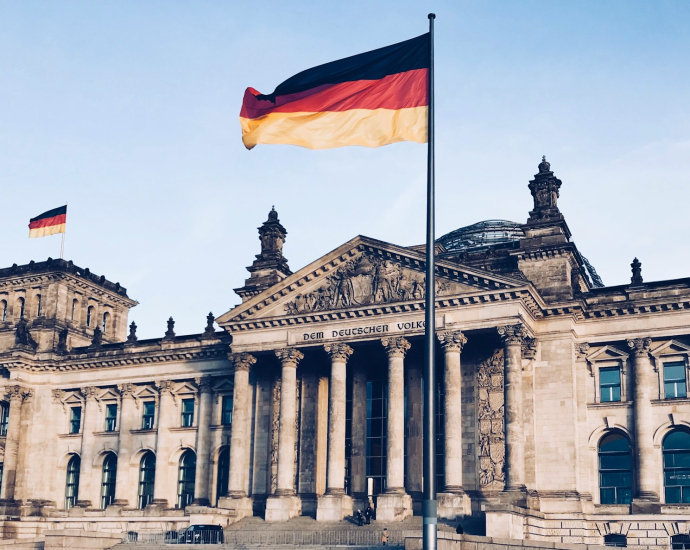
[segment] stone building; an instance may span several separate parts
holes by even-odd
[[[203,333],[176,336],[172,318],[162,339],[138,340],[134,323],[128,326],[128,310],[136,304],[123,287],[60,259],[0,269],[0,379],[4,400],[0,405],[0,445],[2,449],[1,524],[5,537],[24,536],[65,525],[113,531],[166,529],[199,521],[226,523],[254,514],[278,522],[309,514],[321,521],[339,520],[372,500],[379,520],[398,521],[420,511],[422,480],[422,353],[425,283],[424,246],[403,247],[359,235],[293,274],[282,252],[287,233],[274,209],[259,230],[261,249],[239,294],[243,303],[216,319],[210,314]],[[690,402],[687,397],[690,344],[690,279],[644,283],[639,261],[633,261],[631,284],[606,288],[577,248],[557,204],[561,183],[544,159],[529,187],[535,204],[525,224],[491,220],[454,231],[437,240],[437,448],[439,517],[453,519],[469,514],[486,517],[487,535],[548,541],[656,545],[687,539],[690,516]]]

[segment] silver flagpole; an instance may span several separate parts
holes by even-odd
[[[423,449],[423,550],[437,550],[437,516],[435,450],[436,435],[435,429],[436,393],[435,360],[435,195],[434,128],[434,26],[435,14],[429,13],[430,48],[428,126],[427,210],[426,245],[426,285],[424,361],[424,374]]]

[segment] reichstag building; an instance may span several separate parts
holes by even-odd
[[[48,529],[75,528],[119,532],[184,528],[192,522],[229,524],[252,514],[278,523],[303,514],[324,522],[341,520],[371,502],[380,521],[397,522],[420,512],[422,481],[422,381],[425,279],[424,246],[404,247],[360,235],[293,273],[282,251],[287,233],[274,209],[259,229],[261,247],[238,294],[242,304],[216,318],[210,314],[200,334],[177,335],[172,318],[162,338],[141,340],[127,314],[136,304],[123,286],[62,259],[0,269],[0,444],[1,450],[0,529],[6,538],[35,536]],[[453,520],[470,514],[485,518],[487,536],[591,544],[665,545],[687,537],[690,520],[690,401],[687,396],[690,349],[690,279],[644,282],[640,262],[633,260],[630,284],[606,287],[576,245],[558,205],[561,183],[544,158],[528,187],[535,202],[525,224],[491,220],[453,231],[437,240],[437,415],[438,515]]]

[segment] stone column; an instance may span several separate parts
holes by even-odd
[[[118,386],[121,396],[121,404],[119,430],[119,440],[116,479],[116,496],[115,505],[126,507],[130,506],[134,507],[137,505],[138,477],[133,480],[131,474],[133,469],[130,465],[130,460],[133,449],[131,430],[137,428],[136,422],[138,415],[135,401],[133,396],[135,385],[127,383]],[[135,471],[138,473],[138,466]]]
[[[247,353],[229,354],[230,360],[234,366],[233,407],[231,430],[228,494],[219,500],[218,507],[234,510],[238,520],[244,517],[253,515],[253,498],[248,496],[246,491],[247,455],[250,445],[250,395],[249,372],[251,368],[257,361],[255,357]]]
[[[422,501],[423,455],[423,407],[422,384],[422,365],[417,362],[413,365],[409,360],[406,366],[405,381],[406,396],[405,427],[406,458],[405,463],[405,480],[406,492],[412,497],[413,503]]]
[[[292,348],[276,350],[276,354],[282,363],[281,382],[281,392],[279,425],[277,487],[275,494],[267,499],[265,517],[265,521],[285,521],[301,514],[301,501],[295,493],[296,433],[296,427],[297,410],[296,405],[297,387],[296,368],[303,355],[299,350]]]
[[[524,442],[522,388],[522,341],[527,334],[523,324],[518,324],[502,326],[497,329],[504,346],[504,400],[505,422],[505,450],[506,454],[505,469],[505,491],[525,493]]]
[[[210,506],[210,501],[209,466],[211,461],[210,456],[210,430],[212,406],[211,376],[205,375],[196,380],[198,386],[199,396],[199,403],[197,427],[196,446],[197,459],[195,477],[195,497],[192,504],[198,506]]]
[[[404,486],[404,423],[405,419],[404,400],[404,359],[406,351],[410,348],[410,343],[403,337],[382,338],[382,343],[388,355],[387,431],[387,472],[386,479],[387,485],[385,493],[378,496],[377,503],[377,520],[386,521],[401,521],[412,515],[412,501],[410,495],[406,494]]]
[[[171,450],[170,433],[168,428],[173,427],[176,419],[174,403],[172,393],[174,382],[167,380],[156,382],[159,393],[159,401],[157,414],[156,461],[154,487],[154,498],[150,506],[164,508],[171,504],[168,499],[168,495],[176,495],[176,479],[169,479],[169,461]]]
[[[353,513],[353,505],[352,498],[345,494],[344,482],[345,470],[346,392],[346,380],[347,372],[346,365],[348,358],[353,352],[352,348],[345,344],[333,344],[323,347],[331,359],[330,393],[329,398],[327,473],[327,487],[326,494],[319,496],[316,517],[317,521],[339,521]]]
[[[0,498],[3,500],[14,500],[19,442],[21,436],[20,427],[22,403],[25,397],[27,390],[18,384],[7,388],[7,396],[10,403],[9,415],[5,446],[2,485],[0,492]]]
[[[651,401],[654,396],[652,392],[658,385],[649,356],[651,342],[651,338],[636,338],[627,341],[633,353],[634,399],[633,403],[635,439],[633,443],[636,455],[636,461],[637,469],[635,493],[633,503],[633,508],[641,506],[634,501],[642,501],[642,508],[645,502],[659,502],[659,497],[657,483],[659,469],[655,466],[655,455],[653,443],[653,435],[654,431]],[[638,513],[653,512],[654,510],[640,509]]]
[[[84,397],[83,423],[81,443],[81,462],[77,506],[100,508],[100,484],[101,480],[100,471],[93,468],[93,463],[97,445],[94,433],[102,430],[98,430],[99,406],[96,399],[98,388],[92,386],[81,388],[81,392]]]
[[[367,414],[367,376],[365,368],[361,363],[356,363],[353,370],[352,395],[352,421],[350,470],[351,494],[356,502],[352,505],[365,510],[367,501],[366,460]]]
[[[448,331],[437,334],[444,351],[444,437],[445,447],[444,454],[445,486],[442,492],[438,494],[438,513],[441,518],[456,520],[462,515],[471,514],[471,503],[463,488],[462,433],[462,388],[461,351],[467,339],[461,331]]]

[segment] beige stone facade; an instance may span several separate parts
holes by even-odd
[[[5,536],[31,535],[58,526],[114,531],[170,529],[198,521],[230,522],[255,514],[277,523],[304,514],[325,522],[339,520],[371,501],[380,520],[398,521],[420,512],[422,481],[422,346],[424,330],[424,247],[404,247],[359,236],[292,274],[282,253],[287,232],[273,210],[259,231],[262,246],[244,286],[236,290],[243,303],[216,319],[210,316],[203,334],[176,336],[172,319],[163,338],[138,341],[134,325],[127,330],[129,308],[136,305],[123,287],[59,259],[0,270],[0,363],[3,396],[0,438],[3,460],[0,511]],[[687,535],[690,522],[690,400],[686,399],[690,361],[690,279],[645,283],[635,260],[631,284],[606,288],[576,247],[557,203],[561,183],[544,160],[529,187],[535,202],[527,223],[489,222],[448,234],[437,241],[437,333],[439,517],[453,520],[468,514],[486,516],[487,536],[596,544],[625,536],[629,544],[668,545],[671,536]]]

